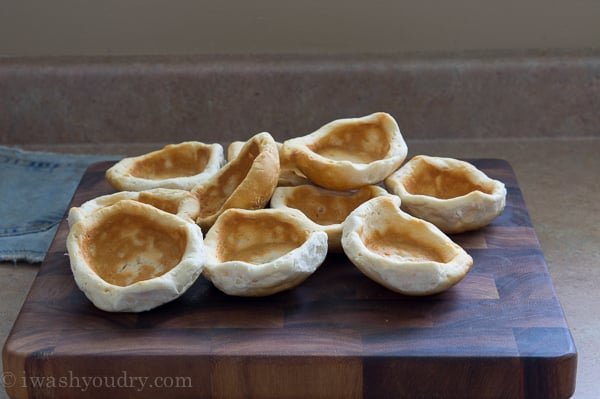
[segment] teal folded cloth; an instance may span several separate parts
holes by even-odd
[[[0,146],[0,261],[24,261],[35,263],[43,260],[56,233],[58,226],[65,215],[66,209],[86,169],[93,163],[105,160],[114,160],[119,158],[114,156],[107,156],[51,153],[45,152],[26,151],[16,148]]]

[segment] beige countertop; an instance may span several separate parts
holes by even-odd
[[[515,171],[559,297],[578,350],[578,372],[575,398],[595,398],[599,388],[597,378],[600,372],[600,319],[596,316],[600,310],[600,296],[597,285],[600,280],[600,232],[599,226],[600,202],[600,181],[597,176],[600,169],[600,138],[563,139],[525,138],[518,139],[508,139],[412,140],[408,139],[409,155],[425,154],[463,158],[500,158],[509,161]],[[4,283],[0,295],[0,341],[4,342],[24,300],[40,265],[0,263],[0,280]],[[105,154],[140,154],[159,147],[161,143],[138,144],[54,146],[50,145],[22,146],[27,149]],[[6,395],[2,390],[0,398]]]

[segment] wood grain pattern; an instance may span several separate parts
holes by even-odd
[[[342,254],[329,255],[324,265],[299,288],[264,298],[238,298],[226,296],[202,278],[180,299],[142,314],[114,314],[97,310],[76,287],[65,251],[66,223],[62,224],[3,349],[4,370],[16,376],[16,383],[6,389],[13,398],[70,397],[101,398],[199,397],[446,398],[524,398],[528,397],[567,398],[574,392],[577,353],[513,171],[504,160],[473,160],[474,164],[508,186],[507,208],[489,227],[452,237],[474,257],[474,266],[463,281],[451,289],[435,296],[416,298],[398,295],[366,279]],[[94,164],[85,175],[73,199],[72,206],[113,191],[102,175],[110,163]],[[128,377],[147,377],[147,386],[123,386]],[[34,384],[32,377],[55,378],[54,383]],[[84,389],[85,376],[98,384]],[[172,383],[170,388],[156,382],[158,378]],[[173,386],[179,377],[180,387]]]

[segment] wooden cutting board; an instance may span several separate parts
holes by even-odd
[[[95,308],[75,285],[64,246],[69,227],[63,221],[3,349],[4,381],[9,395],[14,398],[71,397],[101,398],[210,397],[384,398],[522,398],[526,397],[567,398],[574,393],[577,353],[511,165],[501,159],[473,160],[474,165],[506,184],[508,193],[506,210],[490,225],[476,232],[451,236],[474,257],[474,266],[463,281],[444,293],[428,297],[409,297],[396,294],[367,279],[342,255],[330,255],[317,272],[296,289],[273,296],[253,299],[226,296],[201,277],[182,298],[148,312],[139,314],[106,313]],[[111,163],[94,164],[84,176],[71,204],[76,206],[93,197],[114,191],[104,179],[104,171]]]

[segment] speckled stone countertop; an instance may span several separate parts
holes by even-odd
[[[193,139],[226,142],[266,130],[279,140],[311,131],[333,119],[385,111],[396,117],[403,132],[416,139],[458,138],[599,137],[600,119],[600,52],[588,54],[539,53],[529,54],[472,54],[437,56],[348,55],[342,56],[232,56],[74,58],[0,58],[0,142],[12,144],[48,144],[176,142]]]
[[[80,153],[134,155],[154,150],[165,144],[189,139],[224,142],[243,138],[260,131],[270,131],[278,139],[306,133],[337,117],[359,116],[376,111],[389,111],[397,120],[409,147],[409,155],[424,154],[462,158],[500,158],[508,160],[515,171],[578,350],[578,371],[575,398],[596,398],[600,387],[596,376],[600,375],[600,295],[597,286],[600,276],[600,178],[600,55],[592,54],[483,55],[475,57],[296,57],[211,57],[87,59],[0,59],[0,143],[35,150]],[[40,265],[0,263],[0,342],[4,342]]]

